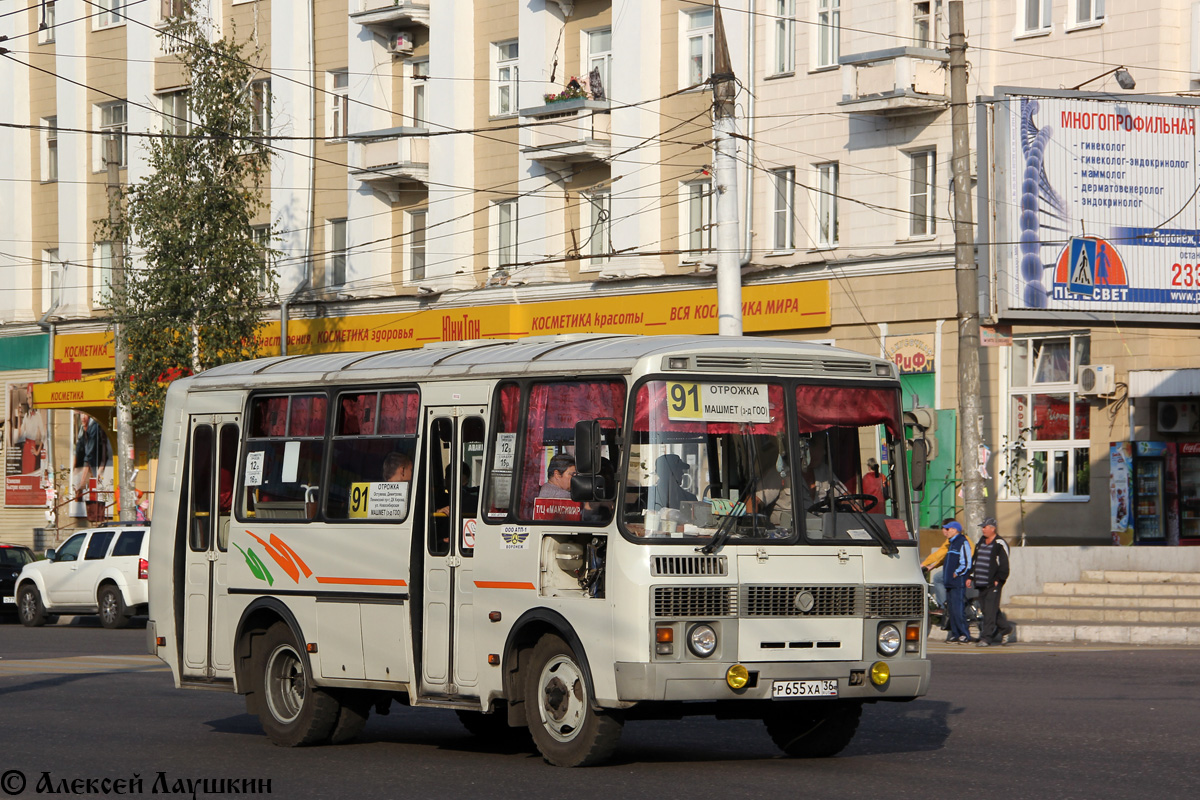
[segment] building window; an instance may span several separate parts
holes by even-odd
[[[688,260],[698,260],[712,249],[713,190],[710,181],[687,183],[683,188],[683,218],[684,222],[681,248],[684,252],[684,258]]]
[[[427,122],[426,101],[426,90],[429,73],[429,62],[426,58],[418,61],[411,62],[411,103],[410,114],[413,127],[425,128]]]
[[[583,227],[580,248],[582,254],[589,257],[581,260],[580,269],[585,271],[598,269],[608,263],[611,250],[611,195],[610,190],[604,189],[581,193],[581,220]]]
[[[189,133],[190,125],[188,106],[188,92],[183,90],[160,94],[160,105],[162,113],[162,127],[163,133],[180,136],[185,136]]]
[[[337,70],[327,73],[327,103],[326,110],[328,122],[326,132],[327,137],[335,139],[345,139],[348,134],[348,107],[349,75],[347,70]]]
[[[936,168],[936,151],[931,149],[909,153],[910,165],[910,216],[909,237],[933,236],[936,232],[935,207]]]
[[[42,251],[42,309],[43,313],[57,306],[61,301],[64,265],[60,262],[58,249],[48,249]]]
[[[794,207],[795,185],[795,168],[773,170],[772,177],[774,187],[772,216],[773,222],[773,236],[772,247],[774,251],[789,251],[795,248],[795,220]]]
[[[913,3],[913,46],[924,48],[937,48],[941,44],[942,28],[941,20],[942,8],[942,0],[922,0]]]
[[[593,31],[587,33],[588,60],[587,69],[589,81],[588,87],[592,94],[593,99],[606,99],[611,88],[612,40],[611,27]],[[598,76],[599,80],[593,80],[592,75]]]
[[[773,61],[773,73],[778,74],[794,72],[795,35],[795,0],[775,0],[774,7],[776,18],[772,23],[774,56]]]
[[[91,12],[95,21],[94,27],[101,28],[125,23],[120,11],[126,4],[126,0],[93,0]]]
[[[1079,368],[1090,363],[1090,341],[1087,334],[1013,339],[1009,375],[1009,420],[1004,467],[1004,486],[1007,496],[1040,499],[1086,498],[1090,492],[1090,406],[1086,398],[1075,392]]]
[[[1027,33],[1049,31],[1052,26],[1052,0],[1024,0],[1024,10],[1022,15],[1023,31]]]
[[[1102,22],[1105,18],[1105,0],[1070,0],[1074,8],[1074,15],[1073,24],[1078,25],[1088,25]]]
[[[270,276],[274,268],[274,253],[271,247],[271,234],[269,225],[251,226],[252,238],[259,252],[259,272],[258,287],[260,293],[265,294],[270,290]]]
[[[519,54],[518,43],[513,41],[494,44],[496,90],[494,115],[508,115],[515,114],[519,107],[519,75],[518,58]]]
[[[334,288],[343,286],[346,281],[348,254],[347,249],[347,221],[343,219],[328,220],[326,229],[327,239],[327,250],[325,288]]]
[[[817,209],[818,247],[836,247],[839,242],[838,217],[839,167],[836,162],[817,165],[818,190]]]
[[[513,267],[517,259],[518,205],[514,198],[493,203],[492,270],[499,269],[507,270]]]
[[[818,0],[817,9],[818,43],[817,67],[824,67],[837,66],[840,53],[840,0]]]
[[[100,106],[101,151],[99,155],[99,169],[103,170],[107,158],[109,142],[115,140],[117,144],[119,165],[123,168],[127,166],[127,147],[125,133],[127,129],[127,107],[125,101],[120,101]]]
[[[713,71],[714,51],[714,13],[711,8],[707,9],[702,8],[683,12],[685,25],[686,86],[694,86],[707,83]]]
[[[58,181],[58,151],[57,116],[42,119],[42,138],[43,144],[42,181]]]
[[[185,4],[184,0],[160,0],[159,9],[159,17],[160,21],[165,22],[169,20],[183,17],[185,13]]]
[[[409,212],[409,283],[415,283],[426,279],[426,242],[427,210]]]
[[[40,44],[53,43],[55,39],[56,3],[52,0],[50,0],[42,5],[43,16],[40,22],[44,22],[44,26],[39,25],[38,40]]]
[[[272,124],[270,79],[256,80],[250,84],[251,117],[251,132],[254,137],[270,137]]]
[[[111,300],[111,289],[113,277],[114,259],[114,251],[113,244],[109,242],[100,242],[95,244],[93,267],[93,308],[108,308]]]

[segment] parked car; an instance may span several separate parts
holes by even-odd
[[[32,550],[27,547],[20,545],[0,543],[0,618],[6,619],[17,617],[17,609],[15,595],[16,579],[24,565],[31,563],[36,559]]]
[[[45,561],[37,561],[25,565],[16,579],[16,597],[18,616],[24,625],[34,627],[44,625],[52,614],[99,614],[102,625],[107,628],[125,628],[131,616],[146,613],[148,602],[148,527],[142,524],[134,526],[108,526],[81,532],[71,537],[56,550],[47,550]]]

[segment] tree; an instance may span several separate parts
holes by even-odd
[[[260,125],[269,98],[252,63],[258,53],[230,38],[210,38],[210,23],[195,16],[191,0],[186,0],[185,13],[170,20],[160,33],[166,50],[180,60],[187,84],[186,110],[164,115],[163,136],[147,138],[149,177],[125,187],[115,196],[124,213],[96,221],[97,241],[125,242],[124,281],[115,280],[108,293],[112,324],[119,325],[128,359],[117,367],[114,393],[130,405],[134,431],[149,436],[151,453],[157,453],[166,389],[174,378],[258,355],[257,332],[265,304],[276,292],[276,282],[268,265],[273,228],[254,230],[251,222],[267,204],[261,191],[269,176],[271,153]]]

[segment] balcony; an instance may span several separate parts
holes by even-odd
[[[386,37],[399,30],[418,26],[429,28],[430,12],[428,0],[397,0],[393,3],[388,3],[384,0],[366,0],[363,4],[369,7],[364,10],[350,13],[350,18],[353,22],[367,27],[377,34]]]
[[[527,121],[535,123],[530,129],[530,144],[521,151],[534,160],[549,164],[562,165],[604,160],[611,152],[610,102],[606,100],[573,99],[522,110],[519,115]]]
[[[843,95],[839,105],[850,112],[885,116],[900,116],[935,112],[948,108],[948,54],[938,50],[908,47],[902,47],[840,57],[843,79]]]
[[[359,180],[388,195],[396,203],[401,186],[426,185],[429,178],[429,142],[427,129],[412,127],[396,127],[352,135],[349,140],[363,143],[361,166],[351,169],[350,174]]]

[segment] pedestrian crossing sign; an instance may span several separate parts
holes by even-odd
[[[1094,296],[1097,253],[1097,240],[1093,239],[1074,237],[1070,239],[1069,280],[1068,291],[1072,294],[1090,297]]]

